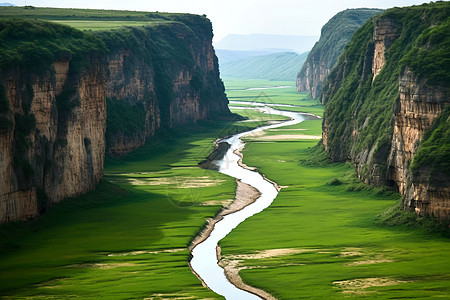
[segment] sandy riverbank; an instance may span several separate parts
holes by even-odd
[[[236,189],[235,198],[233,202],[229,205],[222,208],[220,212],[213,218],[207,219],[207,224],[204,228],[191,243],[188,250],[192,251],[193,248],[208,238],[213,229],[215,224],[220,221],[223,217],[229,214],[239,211],[256,201],[256,200],[260,195],[259,191],[251,186],[240,181],[241,180],[236,179],[237,185]]]

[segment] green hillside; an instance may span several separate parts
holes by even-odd
[[[293,52],[280,52],[246,58],[241,60],[232,61],[220,64],[221,77],[232,78],[257,79],[291,81],[295,80],[297,72],[301,67],[306,59],[308,52],[302,54],[298,54]],[[219,58],[219,64],[220,62],[220,56]]]
[[[354,32],[367,20],[373,15],[383,12],[379,9],[374,9],[362,8],[360,9],[348,9],[337,14],[333,17],[322,27],[320,40],[314,46],[310,52],[306,61],[303,65],[298,74],[297,87],[297,91],[311,92],[313,98],[319,99],[322,91],[322,85],[338,59],[344,48],[350,40]]]

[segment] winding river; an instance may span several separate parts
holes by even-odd
[[[262,175],[255,171],[252,171],[239,166],[238,162],[240,158],[234,151],[244,147],[241,138],[259,131],[296,124],[309,119],[316,119],[312,115],[287,111],[282,111],[267,107],[258,107],[258,110],[262,111],[268,114],[274,114],[290,117],[290,120],[279,123],[263,126],[243,133],[239,133],[223,140],[219,142],[226,142],[232,146],[230,148],[222,159],[216,162],[219,167],[219,172],[241,180],[242,182],[250,185],[257,189],[261,194],[259,198],[253,203],[241,210],[223,217],[223,219],[216,223],[209,237],[195,247],[192,251],[191,267],[194,271],[212,291],[223,296],[227,299],[237,299],[241,300],[250,299],[261,299],[261,298],[249,292],[239,289],[228,281],[223,270],[218,264],[218,260],[216,252],[216,248],[219,242],[243,221],[267,208],[277,196],[278,192],[274,184],[264,179]]]

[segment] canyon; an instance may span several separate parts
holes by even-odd
[[[230,116],[223,84],[219,77],[218,63],[212,45],[212,25],[206,17],[193,15],[165,15],[165,19],[172,18],[169,22],[161,22],[154,26],[132,27],[101,32],[89,35],[67,27],[40,21],[17,21],[33,34],[45,26],[55,34],[38,33],[36,37],[44,42],[59,43],[63,31],[65,39],[70,39],[66,48],[51,56],[36,45],[33,51],[44,56],[39,65],[25,64],[27,57],[21,49],[32,44],[32,34],[22,33],[19,45],[12,45],[24,59],[24,63],[5,63],[0,66],[0,77],[2,108],[0,112],[0,223],[33,219],[58,201],[92,191],[102,177],[105,154],[116,156],[124,155],[145,144],[161,130],[194,124],[198,121],[217,117],[226,118]],[[4,21],[2,28],[20,27],[13,21]],[[12,39],[13,32],[2,39]],[[77,48],[76,43],[89,46]]]

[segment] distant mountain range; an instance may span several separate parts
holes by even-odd
[[[9,3],[0,3],[0,6],[17,6],[15,4]]]
[[[298,71],[305,61],[309,52],[306,52],[302,54],[291,52],[279,52],[273,53],[262,51],[242,51],[222,50],[218,49],[216,53],[219,59],[219,65],[222,78],[228,78],[259,79],[273,80],[295,81]]]
[[[235,50],[246,51],[264,51],[277,52],[286,51],[302,53],[311,50],[315,43],[320,38],[317,36],[281,35],[261,34],[253,34],[243,35],[233,34],[227,36],[223,39],[215,43],[214,46],[217,49]]]

